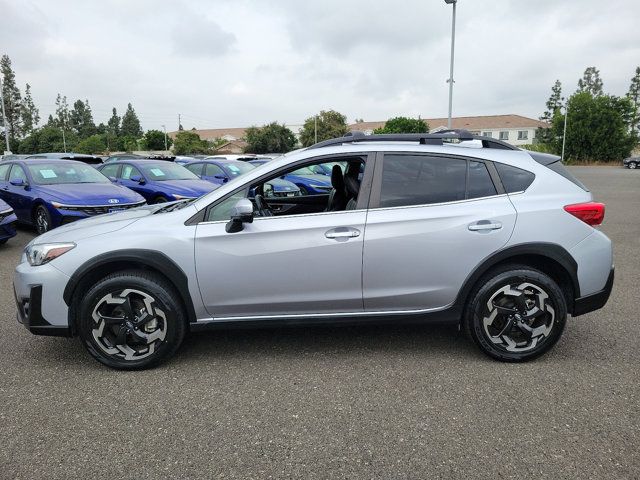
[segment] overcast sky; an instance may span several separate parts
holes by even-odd
[[[445,117],[447,113],[451,7],[442,0],[327,0],[312,2],[293,0],[174,1],[150,0],[53,1],[0,0],[0,52],[10,55],[21,90],[28,81],[44,121],[53,110],[57,92],[67,96],[71,104],[76,99],[89,99],[96,123],[107,120],[113,105],[121,114],[131,101],[145,130],[166,124],[169,131],[177,128],[177,113],[182,114],[184,128],[207,128],[259,125],[275,120],[295,126],[321,109],[337,109],[349,119],[382,120],[395,116]],[[586,66],[599,67],[607,93],[624,95],[640,58],[640,0],[458,0],[453,116],[514,113],[538,118],[555,79],[561,79],[565,93],[572,93]]]

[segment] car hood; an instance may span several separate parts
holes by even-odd
[[[73,242],[81,239],[112,232],[122,229],[138,220],[151,214],[160,207],[157,205],[143,205],[145,206],[130,209],[120,212],[111,213],[89,217],[56,228],[35,238],[30,244],[37,244],[51,242]]]
[[[271,184],[276,192],[289,191],[294,191],[296,192],[300,190],[294,183],[287,180],[285,180],[278,178],[274,178],[276,179],[269,180],[267,183]]]
[[[220,187],[218,185],[199,179],[189,180],[169,180],[154,182],[154,185],[160,189],[170,194],[174,194],[196,198],[208,193]]]
[[[290,174],[286,177],[289,179],[294,179],[302,182],[306,182],[320,185],[331,186],[330,177],[323,175],[319,174],[299,175]]]
[[[142,202],[145,199],[137,193],[125,187],[108,183],[79,183],[77,184],[43,185],[34,186],[34,191],[52,198],[64,204],[77,205],[112,205]]]

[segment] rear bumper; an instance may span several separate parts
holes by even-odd
[[[614,279],[614,268],[612,267],[608,278],[604,288],[600,291],[586,296],[575,299],[572,314],[573,318],[602,308],[607,302],[610,296],[613,287]]]
[[[71,331],[68,326],[54,325],[50,324],[42,315],[42,285],[30,286],[29,295],[26,297],[18,297],[14,286],[14,294],[17,310],[17,320],[32,333],[38,335],[71,337]]]

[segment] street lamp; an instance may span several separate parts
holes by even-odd
[[[452,4],[453,8],[452,13],[452,25],[451,44],[450,67],[450,74],[447,83],[449,83],[449,97],[448,120],[448,129],[452,129],[452,105],[453,85],[454,81],[453,77],[454,61],[455,39],[455,30],[456,10],[457,0],[445,0],[445,4]]]
[[[162,126],[164,130],[164,141],[165,151],[167,151],[167,138],[166,125],[162,125]]]
[[[565,153],[566,133],[567,129],[568,107],[568,99],[567,102],[560,108],[564,107],[565,113],[564,121],[563,134],[562,148],[561,161],[565,162]]]

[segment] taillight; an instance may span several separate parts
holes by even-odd
[[[605,213],[605,206],[603,203],[589,202],[588,203],[584,203],[568,205],[564,207],[567,212],[591,226],[595,226],[599,225],[603,222]]]

